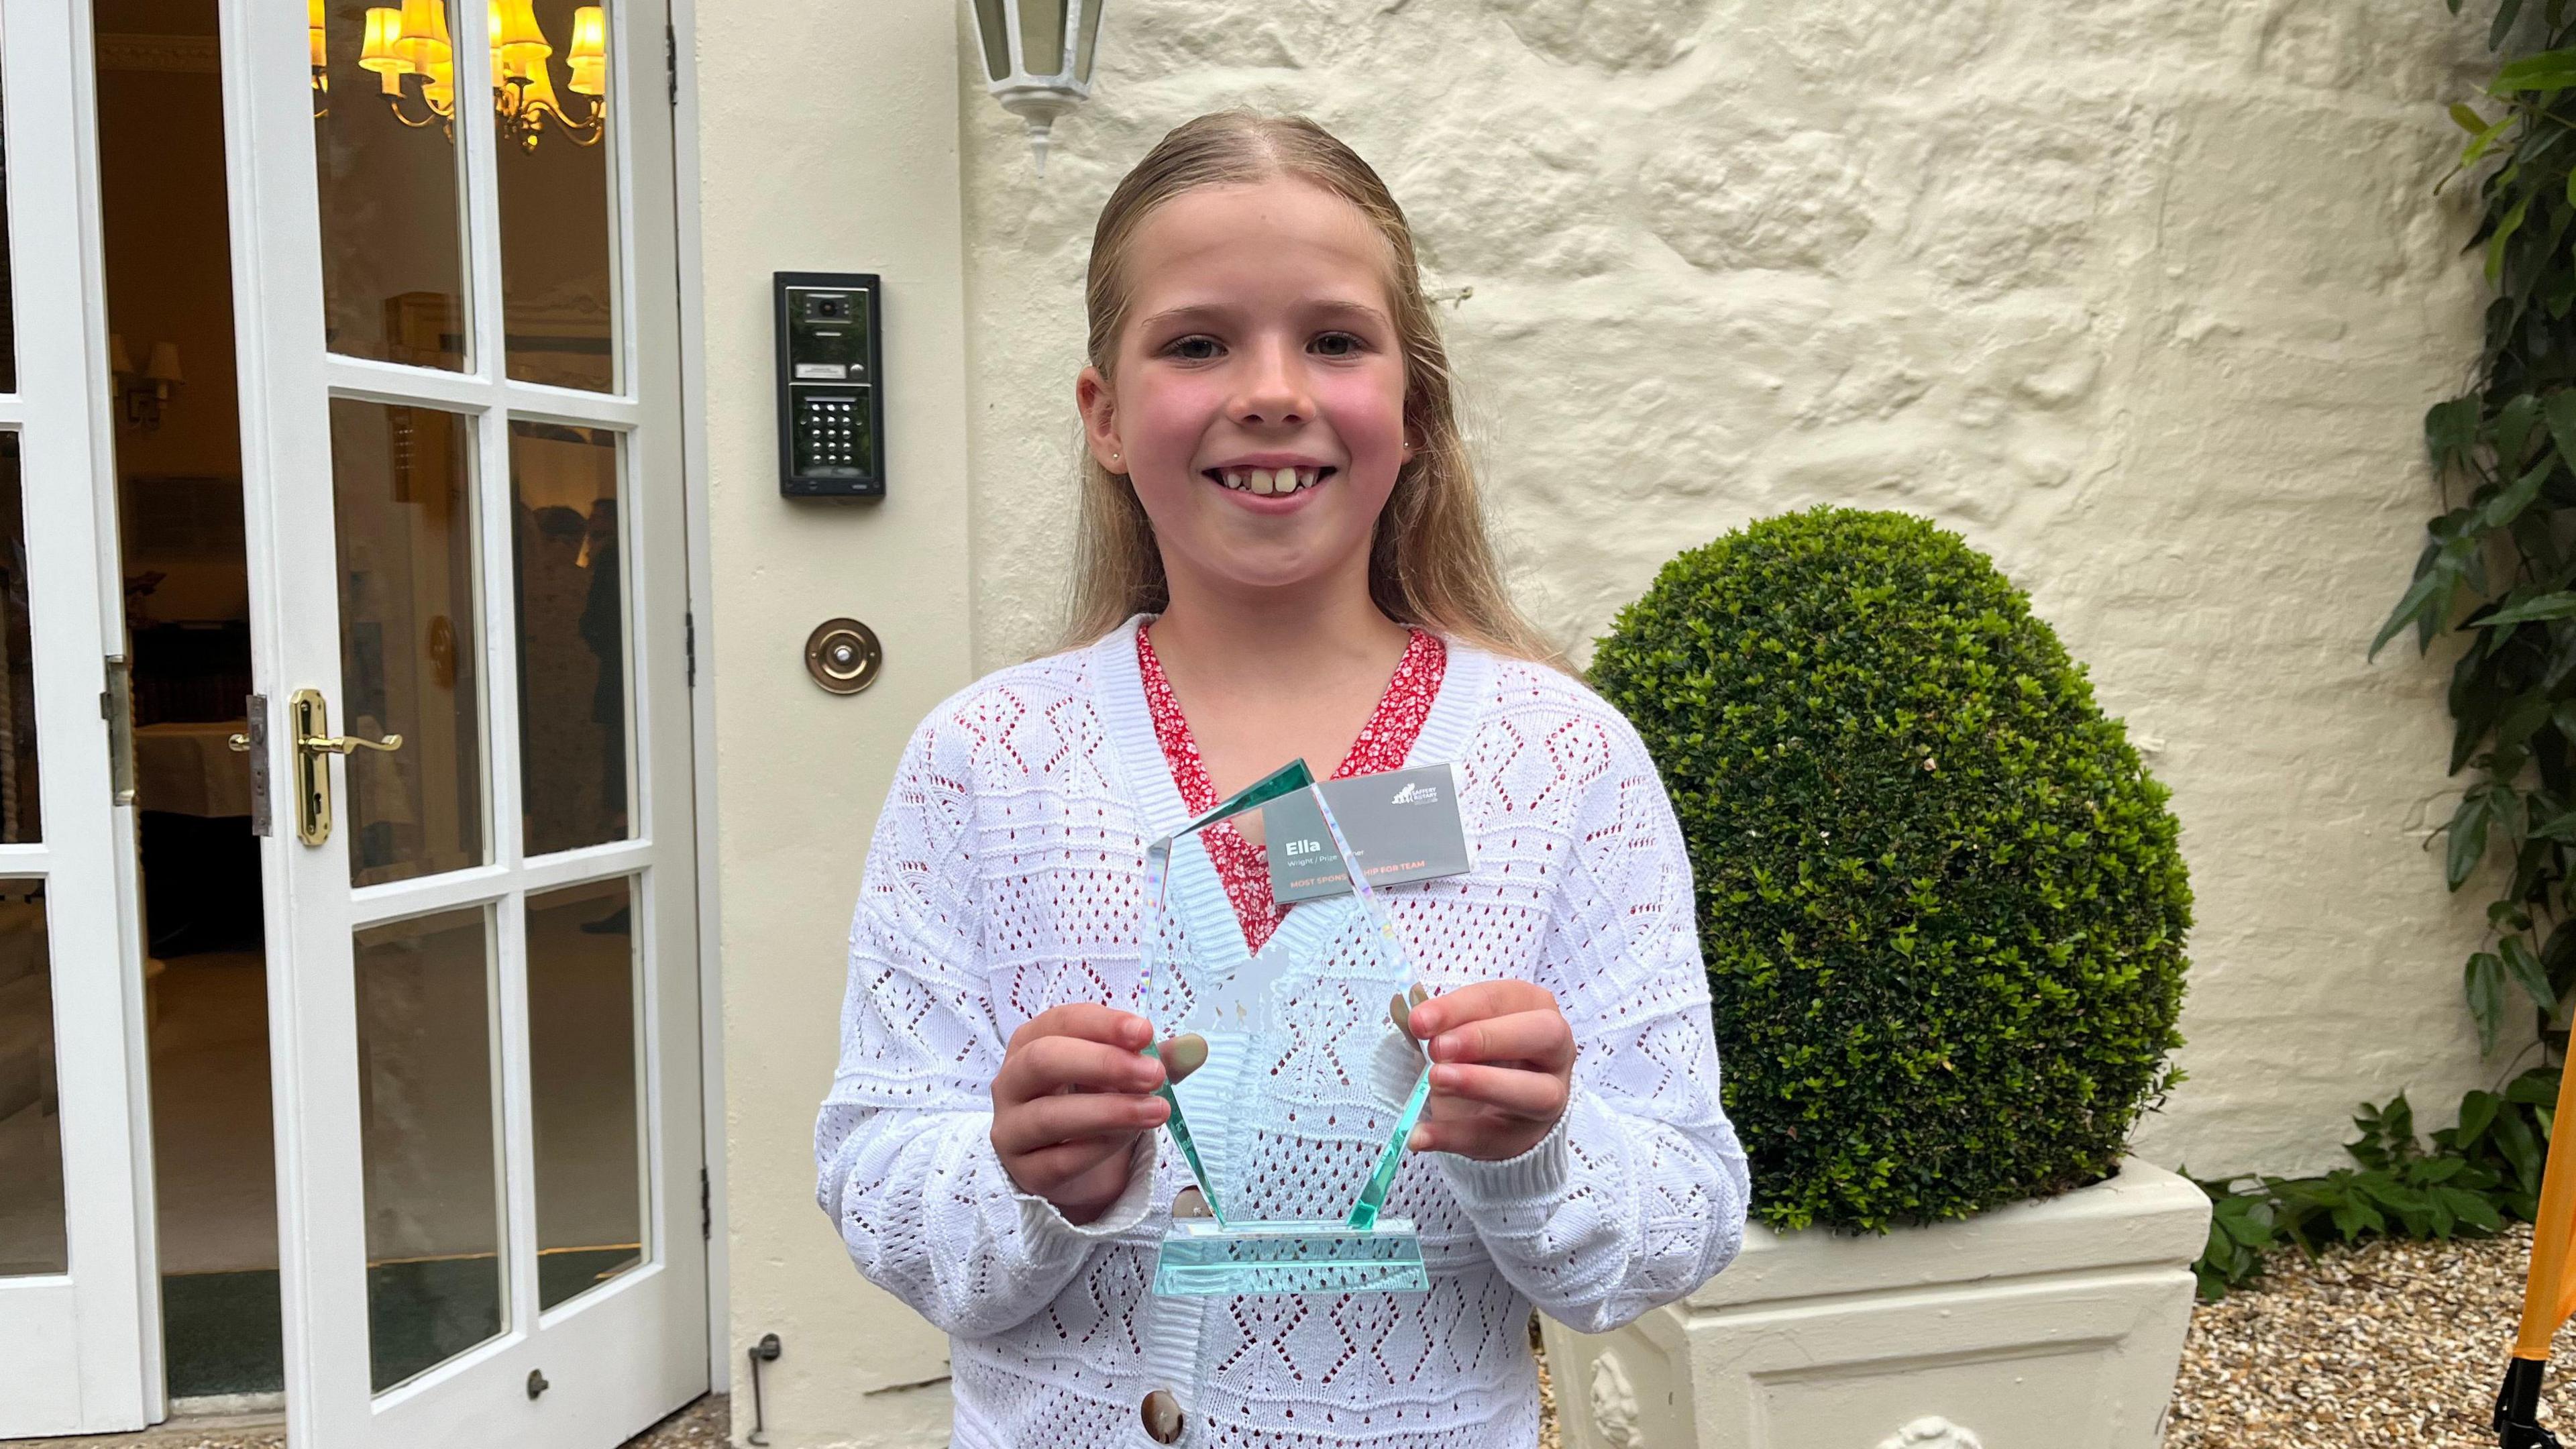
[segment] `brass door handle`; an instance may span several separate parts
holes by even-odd
[[[359,749],[393,752],[401,746],[403,738],[398,732],[376,741],[352,736],[305,736],[298,741],[300,747],[312,752],[348,755]]]
[[[361,749],[392,753],[402,745],[402,735],[392,733],[379,740],[329,734],[326,705],[319,691],[304,688],[290,696],[290,715],[296,747],[293,756],[296,779],[298,838],[308,845],[319,845],[328,839],[332,825],[329,770],[322,757],[335,754],[347,756]]]

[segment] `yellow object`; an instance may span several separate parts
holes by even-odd
[[[540,59],[535,65],[522,94],[520,104],[523,111],[531,115],[550,114],[560,119],[563,115],[559,99],[552,85],[548,67]]]
[[[318,690],[302,689],[291,695],[290,708],[295,727],[298,825],[299,838],[309,846],[326,842],[332,827],[330,778],[324,756],[331,754],[347,756],[361,749],[390,753],[399,749],[404,739],[398,732],[376,740],[328,734],[328,706]]]
[[[604,7],[580,6],[573,11],[568,61],[570,90],[593,99],[587,119],[576,123],[557,94],[550,58],[558,52],[535,16],[534,0],[486,0],[493,103],[509,138],[532,150],[548,116],[575,144],[594,145],[604,133],[607,41]],[[399,6],[368,7],[359,64],[380,76],[380,87],[406,125],[421,126],[453,119],[455,112],[455,60],[444,0],[400,0]],[[418,98],[431,114],[415,121],[405,110],[401,77],[416,74],[423,78]],[[317,25],[328,0],[307,0]],[[315,56],[322,55],[322,31],[314,30]]]
[[[308,7],[310,66],[319,71],[327,66],[325,15],[325,0],[309,0]]]
[[[491,74],[496,90],[508,87],[515,80],[529,78],[546,70],[544,55],[531,55],[524,46],[515,52],[507,52],[497,44],[491,48]],[[499,4],[495,1],[490,8],[490,33],[497,36],[502,22]]]
[[[2553,1125],[2550,1141],[2544,1172],[2522,1314],[2512,1357],[2546,1362],[2554,1333],[2576,1310],[2576,1279],[2570,1279],[2571,1246],[2576,1246],[2576,1144],[2576,1069],[2574,1064],[2562,1074]]]
[[[496,75],[530,75],[542,68],[542,62],[552,54],[553,47],[545,37],[533,13],[531,0],[490,0],[491,47],[496,60]]]
[[[401,11],[388,7],[376,7],[366,10],[366,26],[360,64],[363,69],[376,72],[385,77],[388,90],[395,89],[395,81],[400,75],[412,72],[415,67],[398,52],[397,45],[401,31]]]
[[[451,115],[454,90],[452,61],[440,60],[428,67],[426,80],[422,89],[422,98],[438,116]]]
[[[392,50],[418,71],[434,74],[451,61],[453,49],[442,0],[403,0],[400,15],[400,32]]]
[[[568,87],[576,93],[595,97],[603,95],[605,90],[605,25],[603,7],[593,5],[576,8],[569,52],[571,75]]]

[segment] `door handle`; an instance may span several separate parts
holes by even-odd
[[[307,737],[299,740],[300,747],[314,752],[348,755],[359,749],[364,749],[390,753],[398,749],[403,742],[402,736],[396,732],[377,740],[348,736]]]
[[[377,740],[330,734],[326,702],[318,690],[302,689],[290,696],[290,713],[293,730],[299,840],[308,845],[320,845],[328,839],[332,825],[330,778],[326,755],[349,755],[360,749],[391,753],[404,742],[398,732]]]

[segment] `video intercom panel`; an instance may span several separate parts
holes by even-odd
[[[781,491],[785,497],[883,498],[886,489],[880,276],[876,274],[782,272],[774,275]]]

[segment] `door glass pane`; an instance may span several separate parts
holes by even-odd
[[[28,563],[20,471],[19,436],[13,432],[0,432],[0,843],[32,843],[42,839],[27,569]]]
[[[349,356],[455,370],[467,367],[460,149],[454,138],[455,64],[451,7],[443,0],[404,0],[371,6],[367,0],[325,0],[322,44],[327,60],[327,90],[316,95],[316,145],[328,348]]]
[[[574,0],[495,0],[498,31],[495,68],[507,87],[500,99],[498,172],[507,374],[513,379],[606,392],[615,388],[614,197],[607,144],[609,10]]]
[[[388,1388],[501,1333],[506,1320],[495,1022],[487,907],[476,907],[359,930],[354,940],[371,1375],[376,1390]]]
[[[401,735],[395,751],[359,750],[346,757],[341,828],[347,830],[353,883],[361,886],[479,865],[485,858],[471,483],[468,459],[473,430],[463,416],[427,408],[334,398],[331,405],[335,516],[340,585],[343,695],[331,722],[336,732],[371,739]]]
[[[0,392],[13,393],[18,390],[14,343],[14,278],[10,255],[10,231],[6,205],[5,186],[0,186]],[[5,177],[5,157],[0,155],[0,177]]]
[[[0,1276],[67,1272],[67,1247],[49,957],[42,880],[31,879],[0,879]]]
[[[514,420],[510,434],[516,575],[525,850],[531,856],[626,838],[629,833],[628,669],[616,433]]]
[[[526,906],[528,997],[540,1305],[548,1309],[643,1262],[643,1130],[640,1108],[632,881],[621,877],[530,896]]]

